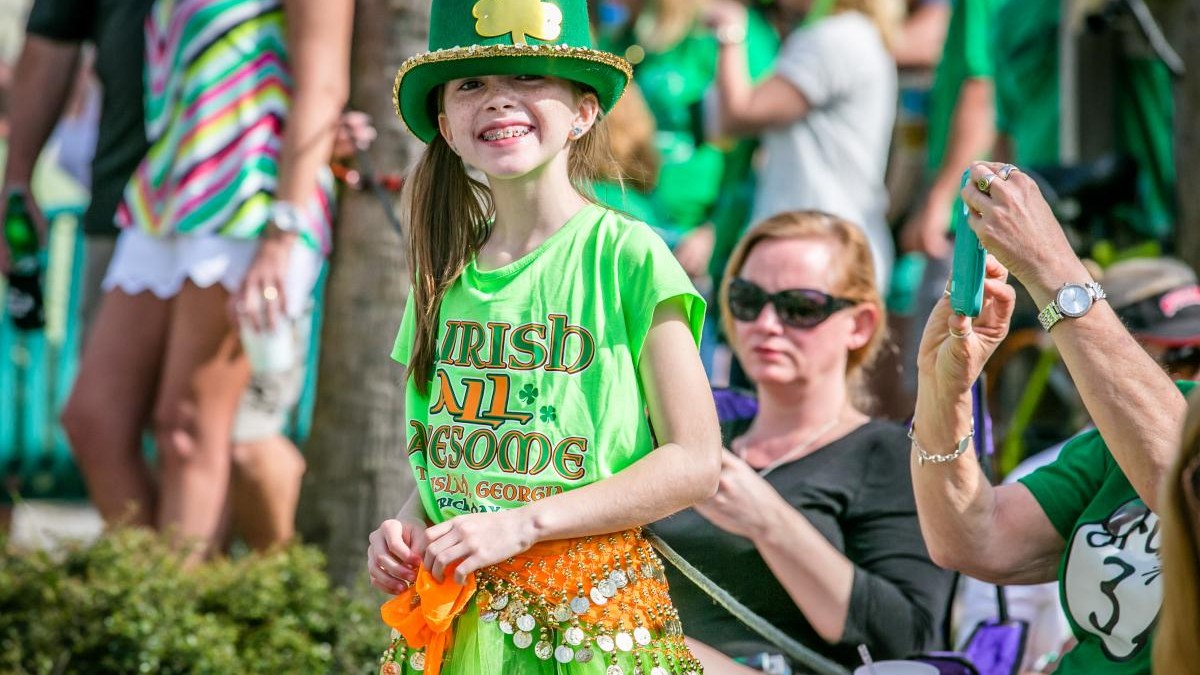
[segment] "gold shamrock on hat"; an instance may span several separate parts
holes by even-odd
[[[550,41],[557,40],[561,32],[563,16],[559,7],[553,3],[536,0],[479,0],[473,8],[472,13],[477,20],[475,32],[484,37],[494,37],[511,33],[514,44],[526,44],[525,36],[529,35],[539,40]]]

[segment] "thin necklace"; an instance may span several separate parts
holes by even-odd
[[[780,466],[794,459],[808,450],[810,446],[832,429],[840,422],[840,414],[803,442],[797,445],[765,466],[756,470],[759,475],[764,477]],[[738,456],[745,461],[745,448],[737,452]]]

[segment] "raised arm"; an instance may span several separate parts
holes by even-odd
[[[1083,317],[1058,321],[1049,333],[1107,447],[1142,500],[1155,511],[1159,500],[1160,486],[1178,452],[1178,440],[1186,410],[1186,401],[1167,375],[1136,342],[1107,302],[1099,301]],[[1091,282],[1091,277],[1072,249],[1034,181],[1019,170],[1008,180],[994,179],[988,195],[971,186],[963,191],[964,199],[984,216],[968,219],[982,242],[1009,268],[1030,294],[1039,309],[1045,308],[1063,284]],[[998,163],[976,163],[971,170],[972,182],[1001,170]]]
[[[919,462],[919,450],[932,455],[949,455],[971,431],[973,416],[971,385],[1007,332],[1015,301],[1015,290],[1007,284],[1007,269],[989,255],[982,313],[975,321],[954,314],[945,296],[937,303],[927,323],[918,354],[919,377],[914,424],[912,475],[921,529],[933,561],[940,565],[993,583],[1037,583],[1056,579],[1057,564],[1065,542],[1027,488],[1020,484],[993,488],[984,474],[971,446],[955,459],[941,463]]]
[[[720,437],[712,395],[679,299],[658,304],[643,349],[639,375],[647,398],[652,426],[660,445],[644,457],[611,477],[513,509],[494,513],[462,515],[429,528],[425,563],[437,579],[454,560],[464,560],[454,570],[460,582],[471,572],[503,560],[539,542],[613,532],[658,520],[715,494],[720,464]]]
[[[752,83],[745,42],[748,22],[746,6],[727,0],[720,0],[709,7],[706,20],[717,36],[719,44],[716,79],[716,95],[719,106],[719,128],[723,134],[739,136],[753,135],[767,128],[791,124],[807,115],[809,106],[804,94],[793,84],[778,76],[771,76],[759,85]]]

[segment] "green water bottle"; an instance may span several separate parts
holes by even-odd
[[[10,262],[8,278],[7,306],[8,314],[19,330],[35,330],[44,326],[44,309],[41,282],[42,270],[39,255],[39,239],[37,229],[26,205],[24,189],[11,189],[7,195],[7,207],[4,225],[4,235],[8,247]]]

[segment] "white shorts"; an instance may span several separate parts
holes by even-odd
[[[210,235],[154,237],[136,229],[125,229],[119,235],[114,253],[102,283],[102,289],[106,292],[117,289],[128,295],[134,295],[148,290],[161,299],[171,298],[178,294],[187,280],[204,289],[219,282],[230,294],[238,291],[257,252],[260,242]],[[297,244],[292,248],[284,291],[289,317],[299,317],[304,313],[321,269],[323,258],[305,245]]]

